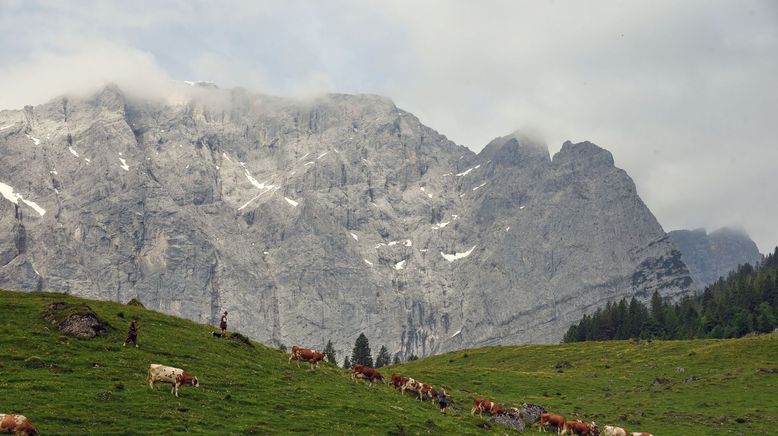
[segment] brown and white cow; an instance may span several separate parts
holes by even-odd
[[[539,431],[545,432],[546,425],[553,428],[559,433],[563,430],[565,426],[566,420],[564,416],[558,414],[548,413],[541,413],[539,422],[538,423]]]
[[[567,435],[568,434],[572,435],[585,436],[599,436],[599,431],[597,427],[595,422],[589,423],[579,420],[567,420],[564,425],[561,434]]]
[[[627,433],[625,429],[620,427],[607,425],[604,428],[604,435],[607,436],[627,436]]]
[[[477,411],[480,417],[483,412],[487,412],[491,415],[496,415],[505,412],[504,408],[498,404],[488,400],[480,398],[475,398],[473,404],[471,411],[471,415],[474,415]]]
[[[300,360],[310,363],[310,369],[313,370],[315,365],[318,368],[319,362],[323,361],[328,362],[327,356],[323,353],[318,352],[314,350],[296,346],[293,346],[288,363],[295,359],[298,369]]]
[[[17,436],[38,436],[38,431],[25,416],[16,414],[0,414],[0,433],[8,433]]]
[[[424,383],[417,381],[412,378],[408,378],[405,383],[402,387],[402,392],[409,391],[416,393],[418,396],[417,400],[423,401],[426,399],[433,399],[438,397],[438,393],[432,385]]]
[[[398,389],[401,389],[402,393],[404,394],[404,390],[402,390],[403,387],[405,384],[409,379],[409,377],[402,376],[398,374],[392,374],[391,377],[391,382],[392,386]]]
[[[357,378],[363,378],[369,380],[370,386],[371,388],[376,380],[386,383],[384,377],[377,371],[373,368],[364,365],[358,364],[352,364],[352,373],[351,375],[353,380],[357,381]]]
[[[154,383],[159,381],[160,382],[172,384],[171,393],[174,393],[177,398],[178,396],[178,387],[185,385],[190,385],[194,387],[199,387],[199,382],[197,377],[191,375],[184,371],[183,369],[156,364],[150,364],[148,370],[148,381],[151,389],[154,389]]]

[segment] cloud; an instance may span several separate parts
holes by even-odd
[[[477,151],[493,138],[519,129],[543,138],[553,153],[564,140],[590,140],[612,151],[617,164],[635,179],[639,193],[666,229],[743,225],[765,252],[778,244],[778,232],[771,221],[778,214],[773,177],[778,129],[773,119],[778,110],[778,56],[778,4],[770,1],[534,2],[526,1],[394,1],[276,2],[232,0],[223,2],[183,1],[135,3],[100,1],[64,5],[56,2],[6,2],[0,18],[0,39],[4,41],[4,55],[0,60],[0,108],[34,104],[69,89],[84,90],[103,80],[150,95],[169,90],[169,83],[187,79],[213,81],[223,87],[240,86],[259,92],[307,97],[324,91],[386,94],[434,129]]]
[[[43,103],[56,96],[64,94],[88,95],[109,83],[114,83],[128,93],[141,98],[159,99],[168,96],[173,85],[173,81],[164,70],[160,68],[150,54],[133,48],[105,42],[92,42],[86,43],[82,41],[76,49],[57,52],[46,51],[33,54],[29,60],[0,68],[0,108],[19,108],[25,105]]]

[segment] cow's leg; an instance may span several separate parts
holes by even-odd
[[[471,416],[474,416],[476,410],[476,406],[474,405],[471,409]]]
[[[179,397],[178,391],[179,383],[175,383],[174,385],[175,395],[177,397]]]
[[[154,388],[154,382],[150,377],[148,380],[150,388],[151,389],[153,390]]]

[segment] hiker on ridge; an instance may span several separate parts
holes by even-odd
[[[220,324],[219,326],[221,330],[222,337],[226,336],[227,324],[227,317],[228,313],[229,312],[225,311],[221,318]]]
[[[138,326],[138,318],[133,318],[129,325],[129,328],[127,338],[122,346],[126,346],[128,342],[132,342],[136,348],[140,348],[137,342]]]

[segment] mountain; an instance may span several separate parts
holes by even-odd
[[[702,289],[715,282],[721,277],[726,277],[729,272],[737,270],[738,266],[748,263],[753,266],[762,261],[763,257],[759,252],[755,242],[742,230],[724,227],[708,234],[704,228],[693,230],[677,230],[668,232],[681,251],[683,261],[687,266],[696,288]]]
[[[348,350],[363,331],[376,347],[385,344],[392,355],[425,355],[480,345],[559,341],[569,325],[609,301],[635,295],[645,300],[656,290],[671,299],[688,291],[691,280],[678,250],[637,194],[631,178],[614,164],[611,153],[589,142],[567,143],[551,158],[546,147],[515,134],[495,139],[478,154],[455,144],[385,98],[371,95],[329,95],[305,101],[199,86],[175,102],[135,100],[113,85],[88,98],[63,97],[39,106],[0,112],[0,188],[0,287],[30,291],[55,290],[92,298],[125,302],[135,297],[151,308],[202,322],[215,323],[223,310],[229,311],[229,326],[266,343],[321,347],[331,338],[339,351]]]

